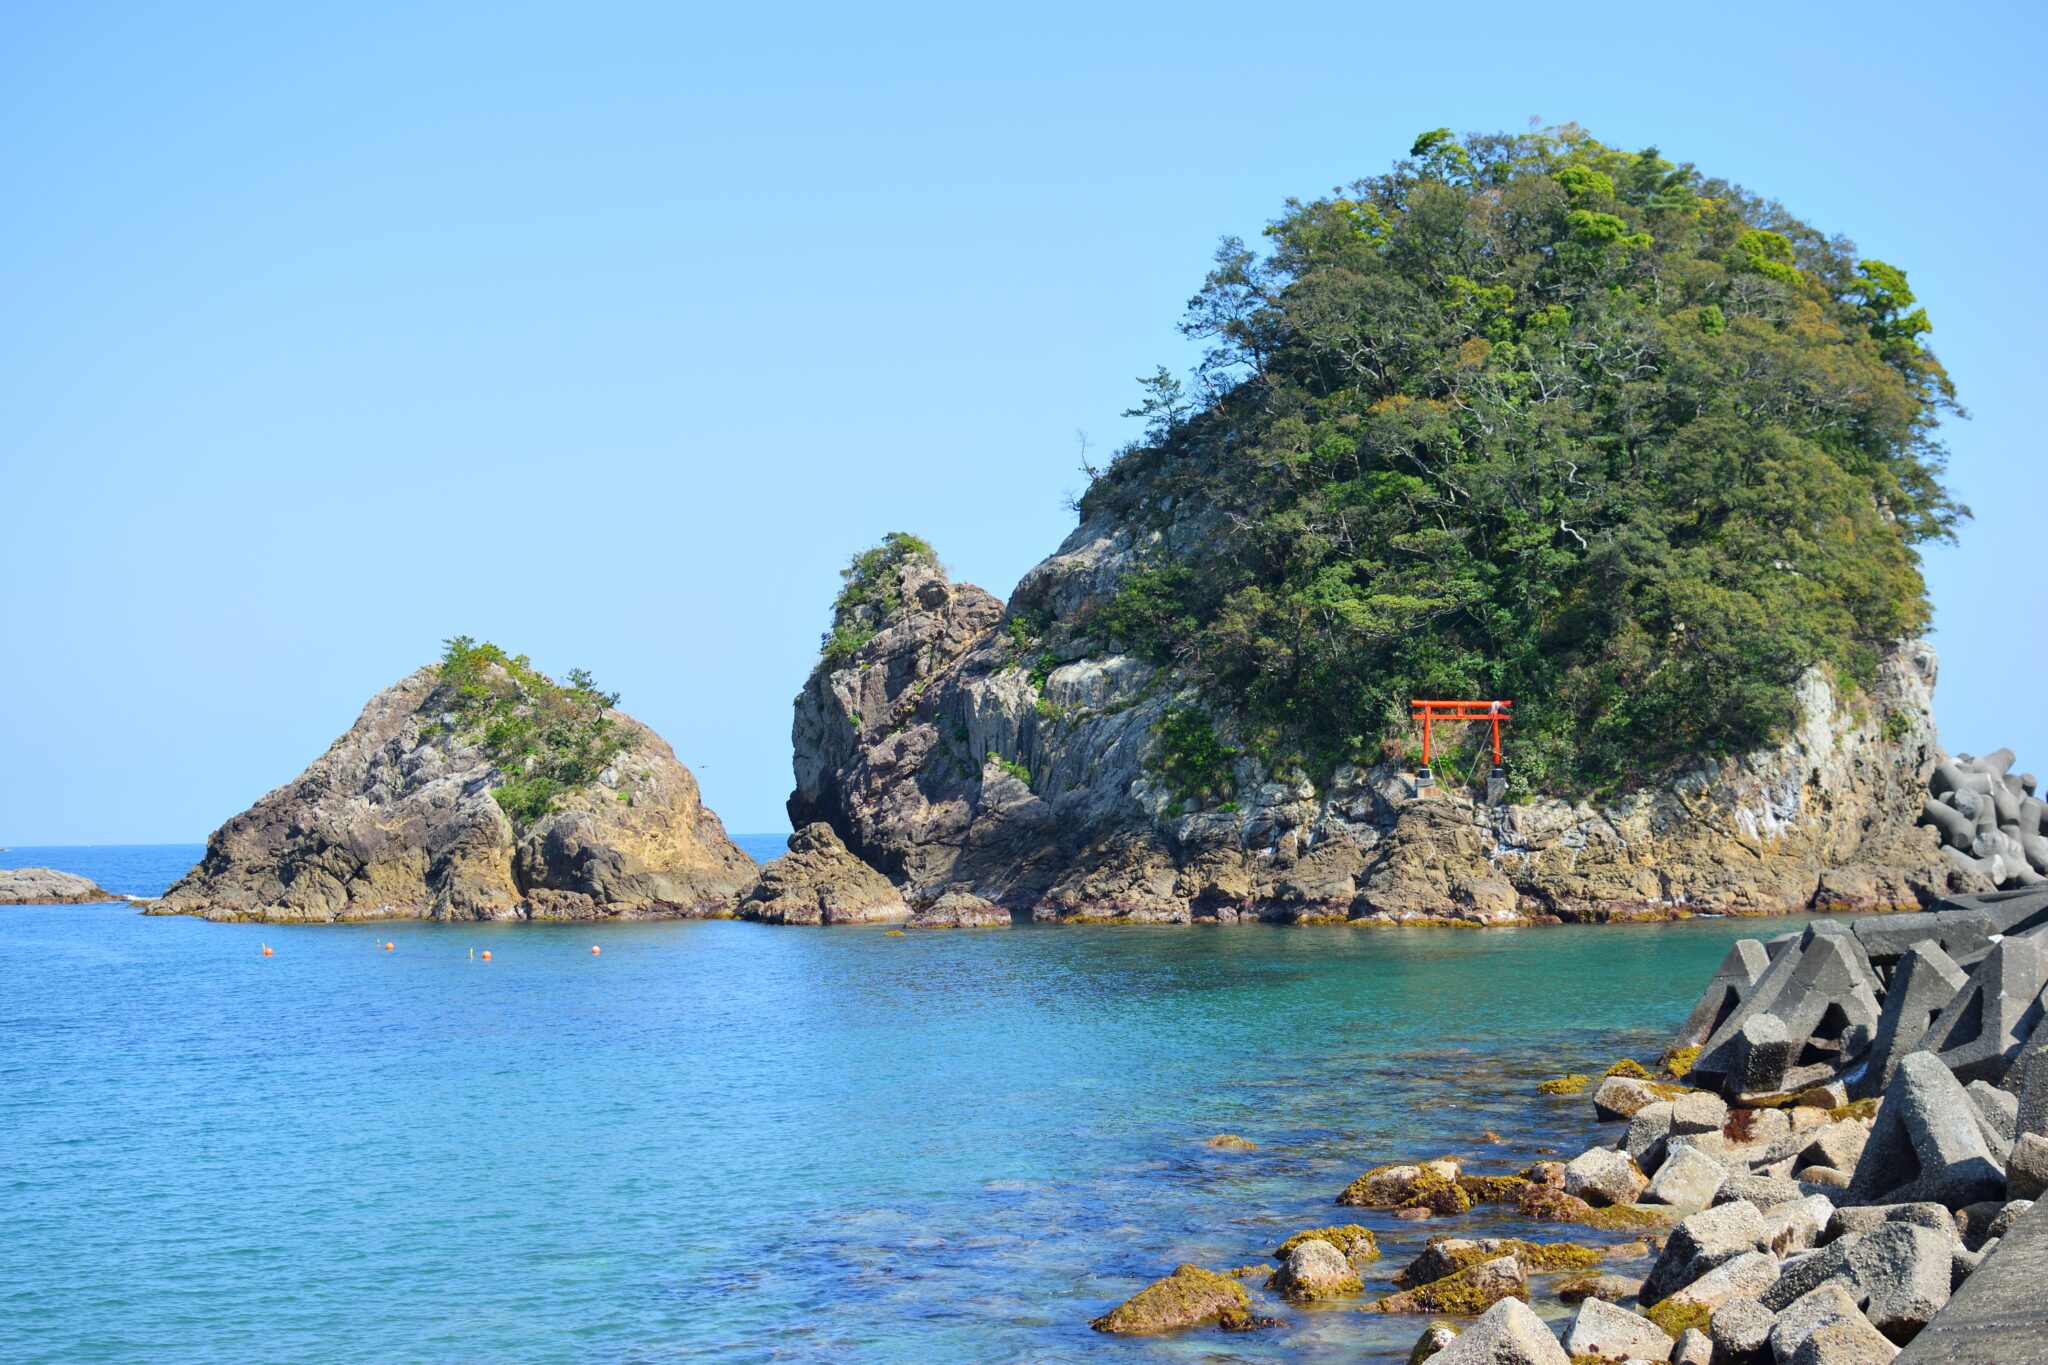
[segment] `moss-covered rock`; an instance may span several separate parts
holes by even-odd
[[[1396,1210],[1422,1210],[1445,1216],[1468,1212],[1474,1203],[1471,1196],[1457,1183],[1460,1172],[1455,1161],[1441,1160],[1413,1165],[1400,1164],[1377,1167],[1356,1178],[1336,1199],[1340,1206]]]
[[[1560,1076],[1539,1082],[1536,1088],[1539,1093],[1550,1095],[1575,1095],[1584,1091],[1591,1083],[1591,1077],[1582,1073],[1567,1073]]]
[[[1257,1151],[1257,1143],[1232,1133],[1220,1133],[1206,1140],[1206,1145],[1220,1150],[1239,1151]]]
[[[1530,1183],[1526,1177],[1518,1175],[1498,1176],[1484,1176],[1461,1174],[1455,1183],[1476,1203],[1492,1203],[1511,1202],[1521,1188]]]
[[[1514,1256],[1502,1256],[1472,1265],[1450,1276],[1374,1301],[1366,1310],[1378,1313],[1443,1313],[1474,1317],[1504,1298],[1527,1299],[1527,1272]]]
[[[1363,1286],[1354,1264],[1335,1245],[1319,1238],[1294,1239],[1280,1267],[1267,1281],[1266,1289],[1294,1302],[1313,1302],[1357,1294]]]
[[[1334,1246],[1355,1264],[1376,1261],[1381,1254],[1374,1232],[1356,1223],[1305,1230],[1294,1234],[1279,1245],[1273,1253],[1276,1259],[1284,1259],[1297,1245],[1308,1240],[1323,1240]]]
[[[1675,1339],[1689,1329],[1696,1329],[1702,1332],[1708,1331],[1713,1310],[1710,1305],[1675,1301],[1667,1299],[1643,1311],[1643,1315],[1662,1330]]]
[[[1673,1049],[1665,1054],[1662,1065],[1665,1074],[1675,1080],[1680,1080],[1689,1075],[1702,1047],[1695,1045],[1686,1047]]]
[[[1652,1073],[1633,1059],[1623,1058],[1613,1063],[1601,1074],[1605,1077],[1622,1076],[1646,1081],[1651,1078]]]
[[[1191,1264],[1182,1264],[1167,1276],[1150,1285],[1108,1313],[1091,1321],[1090,1326],[1098,1332],[1131,1335],[1149,1335],[1181,1330],[1218,1320],[1228,1313],[1250,1315],[1250,1295],[1238,1281]]]
[[[1513,1238],[1468,1239],[1442,1235],[1431,1238],[1416,1259],[1393,1278],[1396,1286],[1403,1289],[1418,1288],[1478,1264],[1504,1256],[1513,1255],[1529,1272],[1548,1272],[1588,1269],[1601,1263],[1602,1253],[1599,1249],[1569,1242],[1534,1242]]]

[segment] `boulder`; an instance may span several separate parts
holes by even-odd
[[[1769,1346],[1776,1361],[1788,1363],[1800,1357],[1800,1352],[1810,1338],[1823,1329],[1838,1324],[1859,1324],[1874,1335],[1875,1331],[1863,1317],[1856,1299],[1849,1290],[1838,1284],[1824,1284],[1783,1307],[1769,1333]],[[1896,1349],[1880,1335],[1876,1339],[1895,1353]],[[1825,1355],[1814,1365],[1834,1365]]]
[[[1828,1167],[1843,1171],[1853,1171],[1869,1139],[1870,1128],[1853,1120],[1844,1120],[1810,1132],[1810,1140],[1797,1156],[1798,1164]]]
[[[1437,1365],[1571,1365],[1570,1357],[1542,1320],[1526,1304],[1515,1298],[1506,1298],[1492,1306],[1442,1350],[1430,1358]]]
[[[922,929],[970,928],[999,928],[1012,926],[1013,918],[1009,911],[997,904],[981,897],[959,892],[949,892],[918,909],[906,923],[905,928]]]
[[[1679,1096],[1674,1100],[1671,1118],[1671,1132],[1675,1135],[1719,1133],[1728,1119],[1729,1106],[1719,1095],[1709,1092],[1697,1091]]]
[[[1733,1299],[1714,1309],[1708,1332],[1713,1342],[1717,1361],[1737,1362],[1741,1365],[1759,1364],[1768,1359],[1770,1334],[1777,1321],[1777,1315],[1753,1299]]]
[[[1932,1052],[1915,1052],[1903,1058],[1889,1087],[1842,1204],[1904,1203],[1925,1200],[1952,1208],[2004,1193],[2005,1173],[1987,1143],[1973,1103],[1949,1069]]]
[[[1593,1148],[1566,1164],[1564,1174],[1566,1192],[1596,1206],[1633,1203],[1649,1183],[1630,1155],[1612,1148]]]
[[[1781,1257],[1812,1248],[1820,1243],[1835,1212],[1835,1206],[1826,1195],[1813,1195],[1765,1208],[1763,1214],[1772,1252]]]
[[[1561,1343],[1565,1352],[1572,1357],[1594,1356],[1617,1361],[1637,1357],[1654,1361],[1668,1359],[1674,1344],[1673,1338],[1646,1318],[1598,1298],[1588,1298],[1580,1304],[1564,1331]]]
[[[1879,1096],[1889,1083],[1901,1057],[1918,1048],[1932,1023],[1967,982],[1966,972],[1935,941],[1923,940],[1905,951],[1894,967],[1868,1059],[1852,1082],[1852,1092],[1859,1097]]]
[[[1598,1117],[1609,1120],[1631,1118],[1643,1107],[1666,1099],[1671,1087],[1635,1077],[1616,1075],[1603,1078],[1593,1095],[1593,1104]]]
[[[1714,1358],[1714,1347],[1712,1339],[1708,1334],[1697,1328],[1687,1328],[1677,1339],[1669,1356],[1670,1365],[1712,1365]]]
[[[1691,1147],[1680,1147],[1669,1155],[1643,1193],[1644,1201],[1703,1209],[1711,1205],[1717,1192],[1728,1176],[1728,1169],[1711,1157]]]
[[[818,821],[791,834],[785,855],[766,865],[740,908],[741,917],[768,923],[798,925],[830,925],[907,920],[912,914],[893,882],[851,853],[831,826]]]
[[[1956,1219],[1946,1207],[1938,1203],[1924,1201],[1899,1204],[1838,1207],[1828,1220],[1824,1240],[1832,1241],[1851,1234],[1860,1235],[1873,1231],[1886,1222],[1904,1222],[1927,1228],[1940,1234],[1953,1243],[1960,1239]]]
[[[1573,1278],[1558,1285],[1557,1296],[1561,1302],[1573,1305],[1595,1297],[1617,1304],[1637,1297],[1642,1285],[1642,1278],[1609,1272]]]
[[[1454,1341],[1459,1334],[1458,1329],[1447,1323],[1435,1322],[1427,1325],[1407,1357],[1407,1365],[1421,1365],[1425,1361],[1434,1358]]]
[[[1664,1156],[1666,1143],[1670,1135],[1675,1105],[1670,1101],[1659,1101],[1641,1107],[1630,1119],[1629,1125],[1620,1142],[1620,1148],[1645,1171],[1654,1171]]]
[[[2007,1197],[2013,1200],[2039,1200],[2048,1190],[2048,1137],[2032,1132],[2021,1135],[2015,1144],[2008,1169]]]
[[[0,905],[55,904],[81,904],[125,901],[125,897],[106,891],[88,878],[44,867],[0,869]]]
[[[1362,1286],[1356,1270],[1343,1252],[1329,1242],[1314,1237],[1295,1244],[1267,1283],[1267,1289],[1295,1302],[1311,1302],[1358,1293]]]
[[[1712,1308],[1734,1299],[1755,1299],[1770,1289],[1779,1278],[1779,1262],[1775,1254],[1765,1251],[1743,1253],[1714,1267],[1688,1284],[1669,1295],[1664,1303]]]
[[[1217,1320],[1227,1313],[1249,1313],[1250,1297],[1239,1281],[1186,1263],[1107,1313],[1091,1321],[1090,1326],[1098,1332],[1131,1335],[1147,1335],[1181,1330]]]
[[[1898,1355],[1898,1350],[1865,1319],[1850,1317],[1824,1322],[1802,1341],[1786,1365],[1883,1365]]]
[[[1745,1253],[1769,1248],[1769,1231],[1759,1210],[1745,1200],[1717,1206],[1683,1219],[1671,1233],[1645,1281],[1641,1297],[1645,1302],[1658,1303],[1719,1265]]]
[[[1712,1202],[1718,1204],[1740,1201],[1750,1202],[1760,1209],[1768,1209],[1774,1206],[1800,1200],[1806,1196],[1796,1182],[1786,1178],[1739,1172],[1729,1174]]]
[[[1479,1314],[1504,1298],[1527,1299],[1527,1272],[1519,1260],[1511,1254],[1473,1265],[1446,1277],[1372,1302],[1367,1311],[1396,1314],[1425,1313]]]
[[[1952,1241],[1936,1232],[1910,1223],[1890,1221],[1859,1240],[1849,1255],[1849,1277],[1867,1298],[1863,1311],[1870,1323],[1896,1343],[1910,1341],[1947,1303],[1951,1293]]]

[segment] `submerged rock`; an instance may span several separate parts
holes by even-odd
[[[693,777],[656,733],[587,692],[585,726],[618,746],[600,772],[545,799],[528,775],[493,758],[460,690],[442,677],[443,666],[423,668],[372,698],[355,724],[304,772],[213,832],[202,861],[146,912],[197,915],[216,920],[323,921],[429,917],[454,920],[726,915],[757,872],[753,860],[729,840],[716,815],[703,806]],[[513,723],[540,724],[535,711],[566,706],[562,692],[516,660],[480,664],[470,685],[489,689],[492,701]]]
[[[125,901],[125,897],[106,891],[88,878],[44,867],[0,869],[0,905],[61,904],[81,904]]]

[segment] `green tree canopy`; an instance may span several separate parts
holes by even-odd
[[[1793,682],[1812,663],[1863,681],[1887,642],[1923,631],[1930,616],[1915,546],[1951,535],[1966,511],[1944,489],[1936,422],[1954,398],[1903,272],[1797,220],[1778,205],[1649,150],[1620,152],[1569,126],[1522,135],[1425,134],[1392,170],[1311,202],[1289,201],[1259,251],[1227,238],[1182,327],[1208,347],[1187,403],[1163,371],[1145,381],[1146,436],[1120,454],[1083,497],[1082,511],[1161,521],[1212,508],[1214,533],[1145,566],[1073,631],[1101,633],[1197,679],[1261,754],[1318,769],[1375,757],[1407,732],[1407,701],[1421,695],[1513,697],[1517,788],[1598,792],[1640,780],[1685,754],[1741,750],[1780,731],[1794,713]]]

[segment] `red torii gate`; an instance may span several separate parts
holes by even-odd
[[[1431,768],[1434,722],[1490,721],[1494,767],[1498,775],[1502,766],[1500,731],[1502,720],[1511,719],[1512,700],[1458,700],[1416,699],[1411,702],[1411,718],[1423,724],[1423,766],[1418,775],[1418,787],[1432,786],[1434,780]]]

